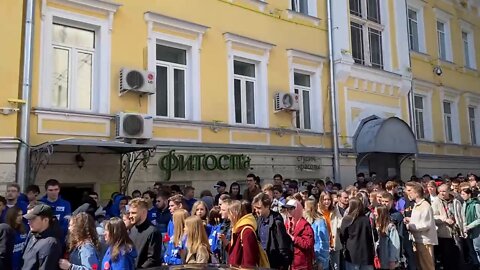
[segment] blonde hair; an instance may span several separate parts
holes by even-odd
[[[184,230],[185,220],[188,216],[188,212],[186,210],[182,209],[177,209],[179,210],[175,210],[172,216],[172,220],[174,225],[173,242],[175,246],[176,246],[180,245],[181,239],[184,233]]]
[[[305,201],[305,206],[303,214],[304,218],[311,224],[312,224],[318,219],[323,218],[317,210],[317,206],[316,201],[312,199],[309,199]]]
[[[246,211],[247,210],[243,209],[242,204],[240,201],[231,201],[228,206],[228,215],[232,225],[233,227],[237,221],[244,215],[245,215]]]
[[[142,198],[135,198],[130,201],[129,204],[130,207],[141,208],[148,210],[148,204],[146,200]]]
[[[191,212],[191,216],[195,216],[197,208],[202,204],[205,209],[205,216],[200,218],[203,220],[206,220],[208,215],[208,208],[205,202],[201,200],[198,200],[193,204]]]
[[[208,237],[206,233],[205,227],[203,221],[197,216],[193,215],[185,219],[185,227],[187,228],[186,237],[187,238],[186,242],[186,246],[189,252],[193,254],[197,253],[200,246],[205,246],[210,251],[210,247]]]

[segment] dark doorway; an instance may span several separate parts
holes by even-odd
[[[94,185],[92,184],[75,184],[73,185],[62,185],[60,194],[62,198],[63,199],[69,201],[71,205],[72,211],[72,212],[81,205],[81,202],[84,195],[94,190]]]
[[[357,173],[362,172],[367,176],[370,172],[375,172],[377,176],[377,180],[385,181],[392,178],[400,176],[399,154],[381,153],[367,153],[365,154],[360,154],[357,159]]]

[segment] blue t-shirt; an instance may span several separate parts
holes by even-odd
[[[15,239],[13,252],[12,257],[12,266],[13,270],[20,270],[22,265],[22,258],[23,252],[26,242],[28,233],[27,232],[23,233],[23,234],[17,231],[15,233]]]
[[[65,238],[67,234],[68,230],[68,220],[70,217],[72,212],[71,210],[71,206],[69,202],[60,198],[59,198],[54,202],[49,201],[45,195],[40,201],[50,206],[59,222],[63,234],[63,238]]]
[[[111,257],[111,247],[108,247],[108,248],[103,258],[101,268],[103,270],[135,270],[135,260],[137,256],[137,252],[135,248],[133,247],[129,250],[122,250],[118,256],[117,260],[113,261]]]
[[[147,220],[148,219],[155,227],[157,224],[157,209],[154,207],[152,207],[152,208],[148,210]]]

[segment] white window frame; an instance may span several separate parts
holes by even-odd
[[[461,144],[459,117],[458,109],[459,95],[452,90],[447,90],[443,89],[441,95],[441,104],[440,102],[441,107],[444,139],[445,143]],[[446,131],[445,114],[444,109],[443,102],[449,102],[451,105],[451,109],[452,133],[453,141],[448,141]]]
[[[466,113],[466,118],[468,122],[469,132],[469,140],[472,145],[480,146],[480,96],[478,95],[474,95],[470,93],[466,93],[468,94],[465,94],[465,100],[467,105],[466,108],[467,108]],[[470,107],[476,108],[475,109],[475,126],[476,144],[473,144],[473,142],[471,138],[472,133],[471,129],[470,120],[468,109]]]
[[[414,81],[413,84],[415,96],[416,95],[423,97],[424,104],[423,114],[424,132],[425,138],[421,139],[416,140],[423,141],[433,141],[433,136],[432,109],[432,105],[433,85],[425,84],[418,81]]]
[[[310,122],[311,128],[307,130],[309,131],[320,133],[324,132],[323,120],[324,116],[324,111],[322,89],[322,73],[324,64],[327,61],[324,57],[296,50],[290,49],[287,52],[289,67],[289,76],[290,92],[294,93],[295,86],[294,81],[294,73],[300,73],[310,75],[311,89],[310,96]],[[297,62],[306,62],[315,63],[315,66],[306,65],[297,63],[295,60],[300,60]],[[292,126],[296,128],[296,117],[293,117]],[[303,103],[300,103],[300,111],[303,107]],[[303,121],[301,121],[301,127],[303,126]],[[300,128],[300,129],[304,130],[306,129]]]
[[[296,128],[306,130],[311,130],[312,128],[312,120],[313,116],[311,111],[313,107],[312,97],[313,93],[312,84],[313,84],[312,80],[312,76],[313,74],[300,70],[294,70],[294,77],[296,73],[297,74],[300,74],[308,76],[309,80],[310,86],[306,86],[296,85],[294,79],[293,93],[295,93],[295,90],[298,90],[298,95],[299,101],[298,99],[300,111],[299,109],[299,111],[295,113],[295,118],[299,117],[299,126],[296,126],[296,123],[295,123]],[[310,111],[308,116],[310,120],[310,127],[308,128],[305,127],[305,113],[303,95],[304,91],[308,92],[309,94],[309,105]],[[294,121],[296,122],[296,119]]]
[[[426,53],[425,29],[424,20],[424,10],[425,4],[426,3],[421,0],[408,0],[407,5],[408,5],[407,10],[408,12],[408,9],[415,11],[417,14],[417,24],[419,49],[418,52],[422,53]],[[407,15],[407,24],[409,19]],[[408,26],[408,24],[407,27],[407,31],[409,31]]]
[[[274,46],[273,44],[230,33],[224,33],[227,49],[227,61],[229,108],[229,123],[233,125],[268,128],[269,126],[269,117],[268,119],[270,104],[268,101],[268,66],[270,51]],[[234,82],[234,60],[256,64],[256,75],[255,96],[254,100],[255,106],[255,123],[254,125],[243,123],[236,123],[235,118]],[[249,50],[252,50],[262,52],[261,54],[250,53]],[[245,47],[245,51],[241,49]]]
[[[155,72],[157,64],[156,55],[156,44],[182,49],[187,51],[187,71],[185,74],[186,81],[185,90],[185,116],[184,120],[201,121],[201,98],[200,94],[201,90],[200,71],[200,52],[204,34],[208,27],[156,13],[148,12],[143,16],[147,23],[148,33],[147,41],[148,69]],[[167,117],[161,116],[156,116],[156,95],[149,95],[149,105],[148,112],[157,119],[168,119],[174,116],[173,106],[168,106],[169,110]],[[153,26],[168,29],[171,34],[155,31]],[[195,36],[197,38],[191,39],[182,37],[181,33]],[[169,102],[173,102],[173,95],[169,95]],[[180,35],[173,35],[176,31]],[[183,118],[174,118],[178,120]]]
[[[426,97],[422,95],[415,94],[414,99],[418,97],[422,99],[422,107],[423,108],[419,109],[415,106],[417,104],[414,102],[415,123],[415,129],[417,134],[416,138],[418,139],[416,140],[425,140],[426,135],[425,121],[425,109],[426,101],[425,101],[427,97]],[[420,134],[419,128],[420,126],[417,121],[419,121],[417,111],[420,111],[422,114],[422,119],[421,119],[423,124],[422,129],[423,127],[423,137],[421,138],[417,135]]]
[[[437,52],[436,52],[439,59],[443,61],[453,62],[452,40],[451,37],[451,24],[450,22],[453,16],[439,9],[435,8],[434,9],[436,15],[435,28],[435,32],[437,36]],[[446,59],[441,59],[440,57],[439,44],[438,46],[437,22],[440,22],[444,24],[445,38],[445,43]]]
[[[297,7],[299,7],[301,0],[289,0],[290,4],[290,10],[291,10],[298,13],[314,17],[318,17],[317,6],[317,0],[306,0],[307,2],[307,15],[299,11],[301,10],[293,9],[296,7],[292,5],[292,1],[295,1]]]
[[[240,92],[241,98],[240,102],[241,110],[242,114],[240,123],[237,123],[235,118],[235,123],[241,125],[250,125],[255,126],[256,122],[256,115],[254,116],[254,123],[248,123],[248,117],[247,113],[248,109],[247,107],[246,86],[246,82],[252,82],[254,86],[254,102],[255,114],[257,109],[256,106],[257,102],[257,98],[258,86],[257,88],[258,80],[258,72],[259,74],[258,67],[259,69],[258,63],[249,59],[244,59],[239,57],[235,57],[233,61],[241,62],[254,65],[255,71],[254,77],[247,76],[233,73],[233,80],[240,80],[240,88],[241,88]],[[234,101],[233,107],[235,111],[237,105]]]
[[[479,145],[480,143],[480,133],[479,135],[480,127],[479,118],[480,118],[478,114],[480,113],[479,111],[479,107],[477,106],[469,105],[471,106],[467,106],[467,116],[469,129],[470,133],[469,132],[470,143],[473,145]],[[471,107],[474,111],[474,118],[472,118],[471,119],[469,111]],[[473,139],[473,135],[475,135],[475,142]]]
[[[466,65],[463,42],[463,36],[462,39],[462,53],[464,57],[463,58],[465,68],[476,70],[477,68],[476,57],[475,44],[474,29],[472,25],[471,24],[464,21],[460,21],[461,33],[464,32],[467,34],[468,44],[469,45],[468,50],[470,58],[469,57],[470,62],[470,66]]]
[[[363,42],[364,58],[364,66],[372,66],[370,58],[371,54],[369,39],[369,28],[380,31],[382,35],[381,39],[382,45],[382,61],[383,67],[379,70],[392,71],[391,60],[390,33],[389,28],[389,24],[388,20],[389,16],[388,4],[381,0],[379,2],[380,19],[380,23],[373,22],[367,19],[367,0],[361,0],[362,10],[362,17],[355,16],[348,11],[350,18],[350,22],[349,27],[351,27],[351,22],[356,23],[362,25]],[[351,36],[350,32],[350,43],[352,43]]]
[[[158,66],[162,66],[167,68],[167,95],[168,99],[167,104],[167,115],[165,116],[156,115],[156,94],[151,96],[154,101],[150,108],[155,110],[153,114],[156,117],[162,118],[189,119],[190,110],[191,106],[188,106],[192,93],[188,92],[192,89],[192,85],[190,83],[191,78],[191,74],[189,66],[189,62],[192,58],[191,53],[191,47],[168,43],[163,40],[157,40],[156,45],[161,45],[178,49],[185,50],[186,54],[186,65],[159,60],[156,59],[156,53],[155,56],[155,71]],[[185,78],[184,101],[184,105],[185,109],[184,114],[185,117],[175,117],[175,107],[174,80],[174,70],[183,70]],[[187,111],[189,112],[187,115]]]
[[[104,19],[71,12],[47,6],[46,1],[42,1],[42,8],[41,38],[40,75],[40,87],[39,103],[41,107],[52,109],[57,109],[71,111],[101,113],[109,113],[110,109],[110,91],[105,91],[105,89],[110,89],[111,49],[111,21],[113,17]],[[92,99],[91,110],[82,110],[75,108],[53,108],[51,98],[53,63],[53,43],[52,39],[53,25],[57,23],[68,26],[94,31],[95,33],[95,50],[93,67],[93,83],[91,97]]]

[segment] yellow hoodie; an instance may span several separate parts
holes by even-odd
[[[239,228],[240,228],[247,225],[253,227],[254,231],[258,230],[257,229],[257,223],[255,217],[254,218],[253,214],[247,214],[238,220],[235,224],[232,229],[232,233],[236,233],[239,232]]]

